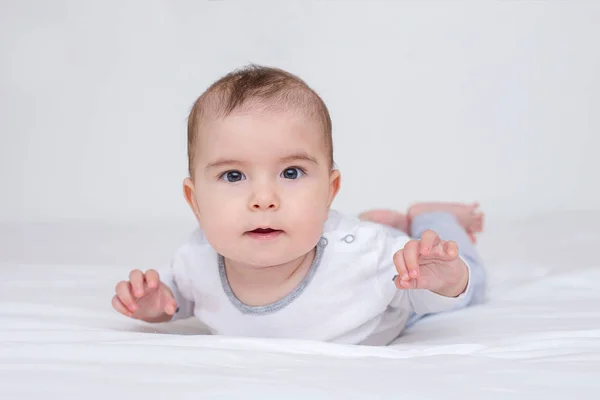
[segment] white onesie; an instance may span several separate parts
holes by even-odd
[[[392,280],[397,273],[393,261],[393,254],[401,249],[411,239],[399,231],[334,211],[330,211],[313,263],[306,277],[295,290],[277,302],[264,306],[247,306],[235,297],[228,283],[222,257],[210,246],[202,232],[198,230],[177,250],[168,268],[160,271],[161,279],[174,293],[178,308],[173,320],[195,316],[215,335],[306,339],[351,344],[385,345],[397,338],[411,317],[457,309],[466,306],[473,298],[474,287],[483,289],[483,279],[479,279],[476,286],[472,282],[474,262],[480,268],[472,246],[467,245],[470,255],[461,251],[467,236],[451,214],[436,213],[419,216],[413,220],[413,232],[433,229],[444,239],[458,241],[460,254],[469,267],[469,283],[465,292],[456,298],[445,297],[426,290],[398,290]],[[464,236],[444,238],[438,230],[452,231],[451,236]]]

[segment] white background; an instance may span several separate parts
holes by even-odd
[[[323,96],[332,113],[336,162],[343,172],[343,188],[334,206],[351,214],[372,206],[402,208],[417,200],[480,201],[490,216],[526,215],[557,210],[600,209],[599,171],[600,127],[600,1],[485,1],[457,2],[411,1],[243,2],[221,1],[33,1],[1,0],[0,5],[0,221],[29,221],[96,220],[130,222],[153,219],[186,220],[193,218],[182,197],[181,183],[186,173],[185,120],[191,104],[210,83],[231,70],[251,62],[281,67],[299,75]]]

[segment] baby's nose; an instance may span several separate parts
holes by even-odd
[[[251,200],[250,204],[250,208],[255,211],[260,210],[275,210],[279,208],[279,197],[275,189],[269,185],[261,185],[255,192]]]

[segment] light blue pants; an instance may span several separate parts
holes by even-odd
[[[451,241],[455,241],[458,245],[459,251],[459,255],[464,258],[469,265],[471,270],[471,280],[470,284],[472,288],[469,295],[455,309],[463,308],[472,305],[479,304],[484,302],[486,287],[486,273],[480,257],[465,231],[452,214],[443,212],[433,212],[419,215],[411,220],[411,236],[415,238],[420,238],[423,233],[428,229],[436,232],[442,240]],[[420,319],[429,314],[422,315],[414,313],[407,323],[407,327],[410,326]],[[393,234],[397,235],[406,234],[391,228]]]

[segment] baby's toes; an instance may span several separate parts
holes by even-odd
[[[477,202],[473,202],[468,206],[471,212],[471,213],[475,213],[476,211],[480,206],[481,205]]]
[[[472,225],[472,230],[475,232],[481,232],[483,228],[483,221],[484,217],[482,213],[480,213],[476,215]]]
[[[475,233],[470,232],[467,234],[471,242],[474,244],[477,242],[477,235],[476,237]]]

